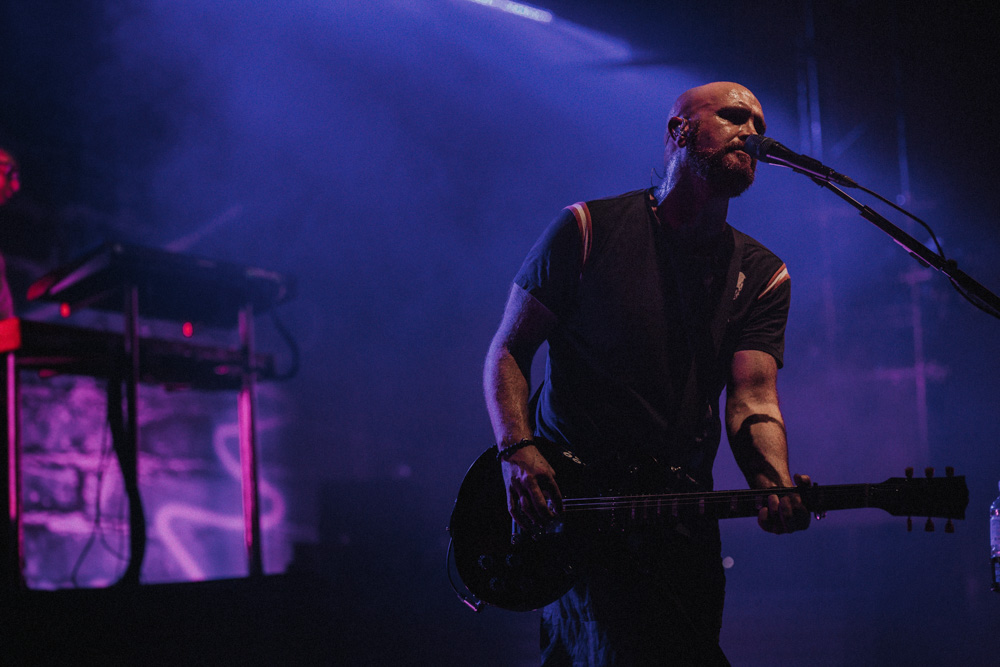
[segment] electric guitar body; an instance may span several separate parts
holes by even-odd
[[[513,611],[529,611],[555,601],[572,587],[579,558],[589,540],[600,534],[622,534],[638,527],[670,527],[686,520],[755,517],[769,495],[799,494],[808,509],[818,515],[833,510],[876,507],[894,515],[950,519],[945,532],[950,532],[952,519],[963,519],[969,498],[964,476],[954,476],[949,468],[946,478],[933,478],[930,469],[926,478],[891,478],[880,484],[854,484],[766,490],[702,491],[679,470],[650,461],[634,462],[603,462],[592,466],[564,448],[539,440],[540,449],[553,468],[564,500],[560,520],[544,533],[530,534],[514,524],[507,509],[506,490],[495,446],[485,451],[469,469],[459,490],[449,525],[457,570],[466,588],[482,602]]]

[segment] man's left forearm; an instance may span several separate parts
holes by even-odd
[[[809,486],[810,480],[806,475],[796,475],[793,481],[789,471],[787,442],[783,418],[779,407],[776,380],[777,367],[773,358],[760,351],[740,351],[734,357],[731,377],[727,390],[726,425],[730,443],[734,456],[751,488],[765,489],[777,487]],[[773,494],[768,496],[758,515],[758,523],[765,531],[781,534],[808,528],[809,514],[799,494],[783,495]]]
[[[731,447],[735,458],[751,488],[787,487],[792,485],[788,462],[787,442],[784,424],[779,410],[775,406],[770,409],[727,415],[727,425]]]
[[[784,422],[779,405],[777,387],[777,365],[773,357],[761,351],[749,350],[736,353],[733,360],[730,381],[727,388],[726,413],[727,433],[734,456],[751,488],[768,488],[778,486],[793,486],[788,463],[788,452]]]

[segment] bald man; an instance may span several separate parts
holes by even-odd
[[[526,531],[552,530],[563,507],[559,481],[542,442],[551,442],[571,450],[599,477],[616,469],[635,470],[634,462],[654,461],[665,487],[642,492],[712,489],[712,467],[721,438],[720,394],[726,388],[725,425],[734,456],[752,489],[808,485],[807,476],[790,476],[783,418],[779,408],[775,377],[782,363],[790,284],[784,263],[761,244],[727,224],[729,201],[752,185],[757,161],[741,150],[747,137],[766,131],[762,106],[750,90],[734,82],[715,82],[684,92],[671,107],[665,135],[665,178],[658,187],[570,205],[546,229],[516,274],[502,321],[488,352],[484,375],[486,400],[498,447],[511,517]],[[614,665],[729,664],[719,646],[725,582],[717,521],[697,516],[653,527],[585,536],[574,588],[542,611],[542,656],[544,665]],[[798,496],[770,496],[757,519],[763,529],[779,535],[808,527],[809,515]],[[544,382],[529,401],[531,361],[543,341],[549,345]]]

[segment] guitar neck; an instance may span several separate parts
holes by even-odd
[[[564,507],[567,512],[607,512],[624,513],[632,518],[677,517],[703,516],[714,519],[745,518],[757,516],[760,509],[765,506],[769,495],[783,496],[798,492],[803,498],[803,502],[811,509],[822,507],[823,511],[872,507],[869,503],[871,484],[851,484],[808,488],[779,488],[767,490],[741,490],[670,494],[658,494],[568,499],[564,500]]]
[[[570,513],[603,513],[638,521],[660,517],[688,517],[701,516],[714,519],[755,517],[771,495],[784,496],[798,493],[809,510],[818,513],[849,509],[877,508],[897,516],[907,515],[948,518],[963,518],[968,496],[963,477],[957,477],[934,479],[910,479],[894,478],[878,484],[851,484],[756,490],[741,490],[566,499],[563,508]]]
[[[843,485],[819,486],[803,488],[787,488],[763,490],[722,491],[710,500],[706,498],[706,506],[712,506],[710,517],[721,519],[730,518],[741,518],[757,516],[760,509],[765,506],[769,495],[776,495],[780,497],[798,493],[807,507],[812,511],[830,511],[879,507],[879,504],[873,504],[873,497],[878,500],[878,492],[873,493],[873,484],[845,484]],[[717,492],[712,492],[713,497]]]

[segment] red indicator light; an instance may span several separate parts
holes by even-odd
[[[182,326],[182,334],[188,338],[192,337],[193,333],[193,326],[191,322],[185,322]]]
[[[70,316],[71,312],[71,308],[69,304],[63,301],[60,305],[59,310],[61,317],[66,318]]]

